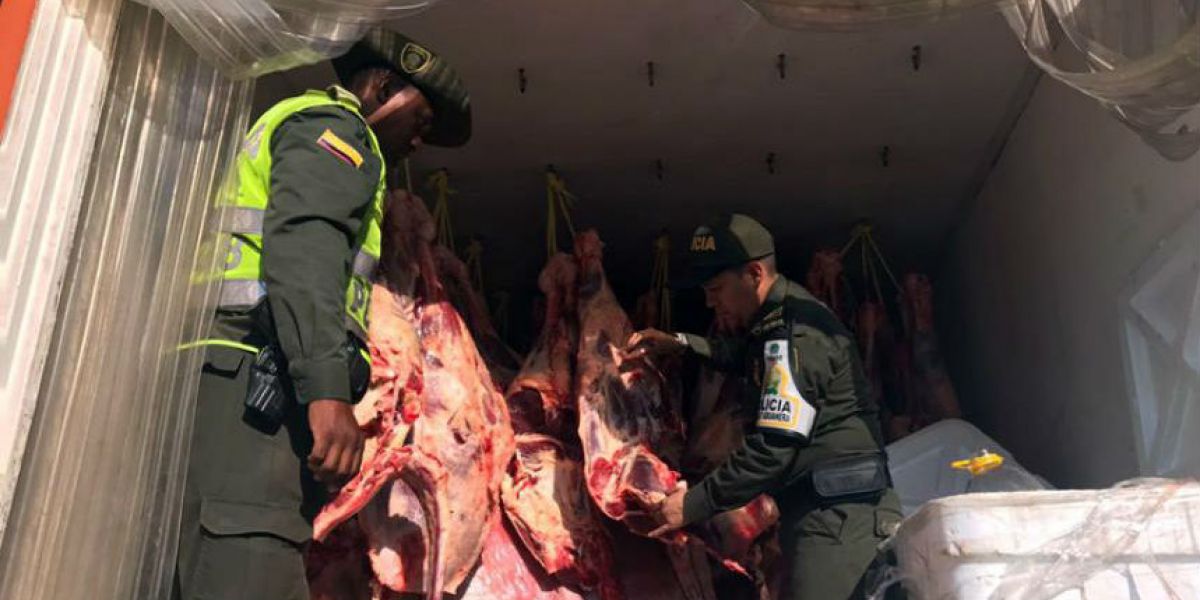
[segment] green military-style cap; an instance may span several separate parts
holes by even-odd
[[[775,251],[773,235],[760,223],[744,214],[727,214],[695,229],[689,245],[688,260],[684,277],[675,283],[675,287],[695,287],[705,283],[725,270],[741,266],[747,263],[773,255]]]
[[[469,94],[456,71],[441,57],[426,47],[399,33],[381,28],[374,28],[345,54],[332,60],[333,66],[342,84],[348,86],[355,73],[365,68],[382,67],[393,69],[417,88],[429,99],[434,110],[434,121],[429,135],[423,140],[432,145],[450,147],[462,146],[471,136],[471,115]]]

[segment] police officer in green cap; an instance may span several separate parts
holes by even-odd
[[[780,539],[786,572],[781,598],[796,600],[836,600],[865,597],[865,574],[875,559],[877,547],[900,521],[899,502],[891,487],[877,414],[852,336],[828,308],[802,287],[776,272],[774,241],[765,227],[747,216],[735,214],[696,229],[690,243],[688,273],[683,285],[701,285],[720,331],[738,332],[737,336],[707,338],[699,335],[648,330],[633,334],[626,351],[631,357],[691,351],[721,370],[745,377],[744,409],[753,425],[745,434],[743,444],[727,460],[690,489],[670,495],[660,507],[658,535],[744,505],[762,493],[771,494],[781,510]]]
[[[222,239],[229,243],[212,338],[195,342],[205,348],[180,533],[175,596],[181,599],[308,600],[302,549],[312,535],[311,521],[332,490],[360,468],[363,440],[351,408],[365,390],[369,372],[364,342],[372,272],[380,255],[380,224],[384,212],[386,172],[423,143],[459,147],[471,135],[470,100],[456,72],[431,50],[396,33],[376,29],[333,64],[341,85],[307,92],[276,104],[258,119],[245,138],[236,161],[238,186],[235,198],[222,201],[230,214]]]

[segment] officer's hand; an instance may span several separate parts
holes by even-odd
[[[657,538],[671,533],[683,527],[684,523],[683,506],[686,489],[683,485],[675,489],[660,505],[656,516],[660,525],[648,534],[651,537]]]
[[[329,485],[339,485],[356,474],[360,467],[362,456],[364,438],[353,415],[353,407],[350,403],[334,399],[312,400],[308,406],[308,417],[314,440],[313,450],[308,458],[308,465],[318,480]]]
[[[679,353],[685,350],[686,346],[674,335],[655,329],[647,329],[632,334],[623,351],[624,357],[628,359],[635,359],[647,357],[653,358],[665,355]]]

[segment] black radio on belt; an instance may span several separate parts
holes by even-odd
[[[269,432],[273,432],[282,425],[292,397],[285,388],[288,383],[286,361],[281,350],[275,344],[268,344],[260,350],[251,369],[247,394],[244,402],[248,418]],[[348,339],[341,349],[341,353],[347,359],[352,400],[356,402],[366,393],[370,376],[370,364],[364,357],[364,345],[356,336],[348,335]]]
[[[249,417],[270,429],[276,429],[282,424],[289,399],[284,389],[283,380],[286,369],[282,352],[273,343],[263,347],[256,356],[250,372],[248,389],[244,404]]]

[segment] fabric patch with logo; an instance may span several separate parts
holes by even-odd
[[[716,251],[715,237],[712,235],[704,235],[703,234],[693,236],[691,244],[691,251]]]
[[[431,53],[426,49],[414,43],[409,42],[405,45],[401,52],[401,57],[400,64],[405,73],[412,74],[417,74],[428,66],[432,59]]]
[[[816,417],[816,409],[803,398],[797,387],[788,361],[789,351],[789,340],[768,340],[764,346],[763,375],[763,383],[756,426],[762,431],[787,434],[806,439],[810,436]]]
[[[330,129],[326,129],[318,139],[316,143],[320,147],[344,162],[356,168],[360,168],[364,161],[361,153],[334,133]]]

